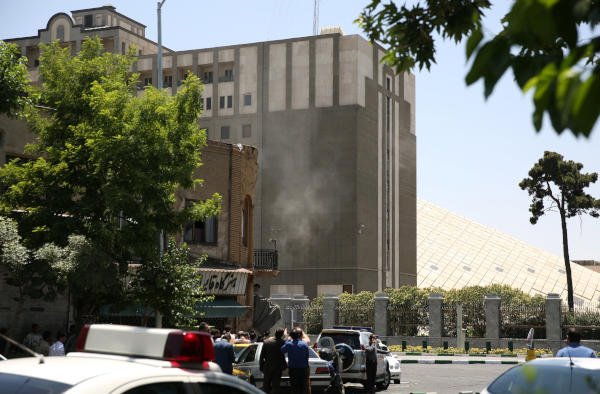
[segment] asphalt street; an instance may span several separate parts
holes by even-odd
[[[401,384],[391,384],[387,390],[379,393],[393,394],[426,393],[449,394],[457,394],[461,392],[479,392],[496,377],[515,365],[488,364],[402,364]],[[346,388],[346,394],[365,393],[360,385],[348,384]]]

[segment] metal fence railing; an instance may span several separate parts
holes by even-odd
[[[417,336],[424,336],[428,335],[429,329],[429,315],[427,305],[422,306],[421,306],[388,305],[388,324],[390,335]]]
[[[524,305],[501,305],[500,310],[500,338],[526,338],[531,328],[534,328],[535,338],[546,339],[546,329],[545,304],[528,306]]]
[[[360,306],[354,306],[338,305],[338,324],[348,326],[359,326],[374,327],[374,309],[371,305],[371,307],[359,305]]]
[[[569,328],[576,328],[581,334],[582,338],[589,339],[600,339],[600,305],[596,303],[592,303],[588,304],[580,304],[575,306],[573,312],[569,311],[567,306],[563,305],[562,309],[561,324],[564,336]]]

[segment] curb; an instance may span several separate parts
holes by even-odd
[[[515,365],[520,363],[524,363],[524,361],[514,360],[460,360],[438,359],[400,359],[400,364],[464,364],[493,364],[498,365],[502,364],[507,365]]]

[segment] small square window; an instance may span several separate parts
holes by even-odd
[[[244,106],[248,106],[252,105],[252,95],[250,94],[244,94],[243,99]]]
[[[207,110],[211,110],[212,108],[212,99],[211,97],[207,97],[205,100],[205,109]]]
[[[230,138],[230,127],[228,126],[222,126],[221,129],[221,139],[223,139],[225,140]]]
[[[232,108],[233,106],[233,98],[230,94],[228,97],[227,95],[227,108]]]
[[[220,96],[219,99],[219,108],[221,109],[225,108],[225,96]]]
[[[250,138],[251,136],[251,126],[250,124],[246,124],[242,126],[242,137],[245,138]]]

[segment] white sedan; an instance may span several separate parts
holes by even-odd
[[[92,325],[83,330],[78,342],[78,351],[70,353],[65,357],[47,357],[39,356],[7,360],[0,363],[0,391],[7,394],[16,393],[55,393],[176,394],[213,394],[226,392],[236,394],[261,394],[256,388],[236,378],[221,372],[214,362],[214,351],[209,334],[171,329],[153,329],[113,325]]]

